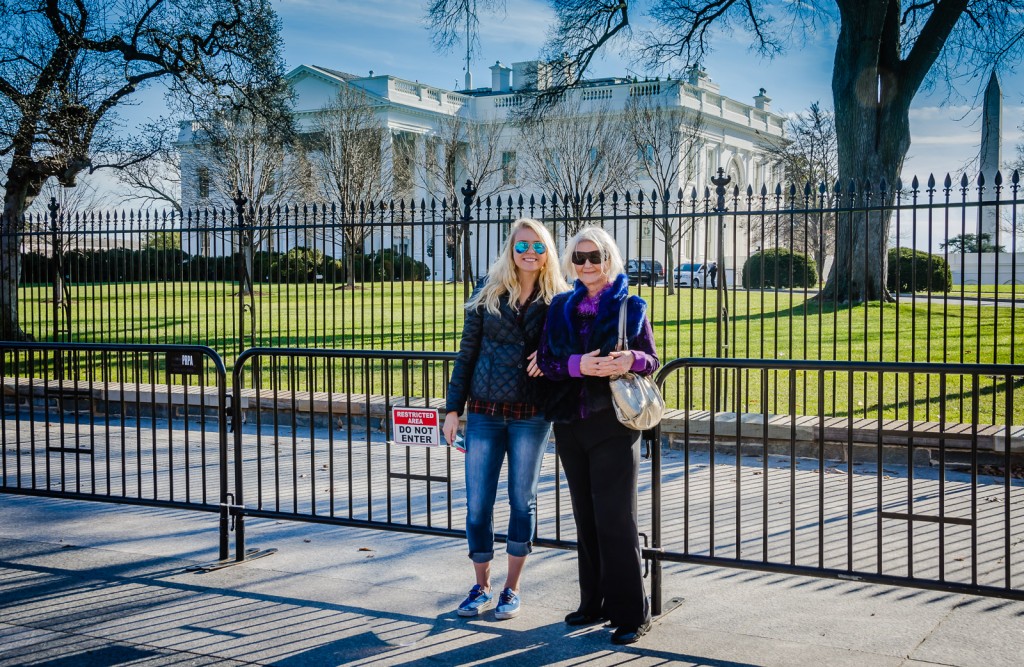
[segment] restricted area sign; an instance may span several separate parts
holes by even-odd
[[[394,443],[400,445],[441,446],[441,435],[439,425],[439,413],[437,409],[404,407],[392,407],[392,431]]]

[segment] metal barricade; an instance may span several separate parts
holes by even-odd
[[[0,342],[0,436],[2,440],[0,492],[176,508],[220,513],[222,528],[227,528],[228,473],[226,368],[214,350],[202,346]],[[228,558],[227,530],[221,529],[220,558]]]
[[[241,426],[234,431],[234,497],[233,518],[236,531],[236,558],[242,560],[263,553],[245,548],[245,517],[267,517],[464,538],[465,505],[464,465],[461,453],[451,447],[396,444],[390,419],[392,407],[426,407],[439,409],[439,421],[444,419],[444,395],[456,353],[252,348],[240,354],[233,371],[233,422]],[[536,545],[574,549],[574,522],[552,443],[544,456],[538,500]],[[508,507],[499,499],[495,506],[495,526],[506,525]],[[497,541],[507,537],[496,533]]]
[[[770,361],[743,359],[676,359],[659,371],[658,380],[672,409],[656,436],[669,447],[655,449],[654,585],[655,613],[661,610],[660,581],[663,561],[696,563],[1024,599],[1024,466],[1024,402],[1018,398],[1024,377],[1024,365]],[[671,478],[665,476],[664,467],[675,466]]]

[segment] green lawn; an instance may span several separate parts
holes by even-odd
[[[258,285],[251,310],[232,283],[150,283],[79,285],[71,287],[71,340],[88,341],[204,344],[215,348],[230,366],[239,348],[259,346],[456,351],[462,322],[463,286],[426,282],[369,283],[339,290],[332,285]],[[743,291],[728,293],[728,341],[720,356],[716,343],[716,292],[681,288],[670,296],[664,287],[641,287],[638,292],[649,302],[649,314],[663,361],[681,357],[730,357],[772,359],[829,359],[842,360],[1024,363],[1024,311],[1009,307],[966,305],[952,295],[944,301],[903,298],[900,304],[873,304],[847,308],[807,303],[807,293]],[[790,406],[789,377],[748,371],[725,384],[722,409],[734,409],[738,401],[748,411],[816,413],[822,399],[826,414],[847,414],[851,406],[857,416],[875,416],[879,407],[887,417],[906,416],[910,379],[885,377],[879,394],[877,378],[860,374],[829,377],[800,373],[793,378],[795,404]],[[944,408],[946,420],[957,421],[970,415],[970,383],[951,378],[943,391],[938,377],[915,377],[915,417],[936,420]],[[52,339],[54,306],[48,288],[24,287],[20,291],[22,325],[42,340]],[[980,388],[982,421],[1003,420],[1005,382],[985,380]],[[694,379],[689,404],[700,410],[710,405],[710,383],[706,377]],[[1024,423],[1024,400],[1013,400],[1014,423]],[[667,393],[671,404],[681,405],[681,387],[672,382]],[[430,379],[430,393],[438,396],[443,381]],[[762,385],[768,385],[768,404],[761,402]],[[941,394],[952,398],[942,407]]]

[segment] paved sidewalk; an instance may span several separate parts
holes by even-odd
[[[614,647],[605,627],[573,629],[561,622],[577,602],[574,553],[540,549],[532,556],[523,581],[523,615],[510,621],[461,619],[452,611],[473,581],[461,540],[265,520],[247,521],[248,545],[279,548],[277,555],[205,574],[186,571],[187,565],[216,559],[216,515],[0,494],[0,665],[281,665],[285,666],[453,664],[576,665],[899,665],[932,664],[996,667],[1024,662],[1024,603],[916,590],[705,567],[673,565],[666,567],[665,598],[682,597],[682,605],[659,619],[650,634],[632,647]],[[495,585],[502,581],[502,558],[496,561]]]

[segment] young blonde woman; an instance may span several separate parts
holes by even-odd
[[[466,317],[459,350],[448,388],[443,432],[450,443],[454,442],[463,410],[468,411],[465,438],[465,466],[467,497],[466,525],[469,556],[474,566],[476,583],[458,609],[460,616],[477,616],[494,605],[496,619],[514,618],[520,611],[519,583],[526,558],[531,551],[536,522],[536,497],[542,458],[549,439],[551,424],[541,415],[537,385],[542,374],[534,361],[549,303],[556,294],[566,289],[551,233],[540,223],[531,219],[516,220],[499,256],[466,304]],[[501,466],[507,457],[510,512],[506,546],[508,562],[506,580],[497,597],[491,589],[491,562],[494,556],[493,511]]]

